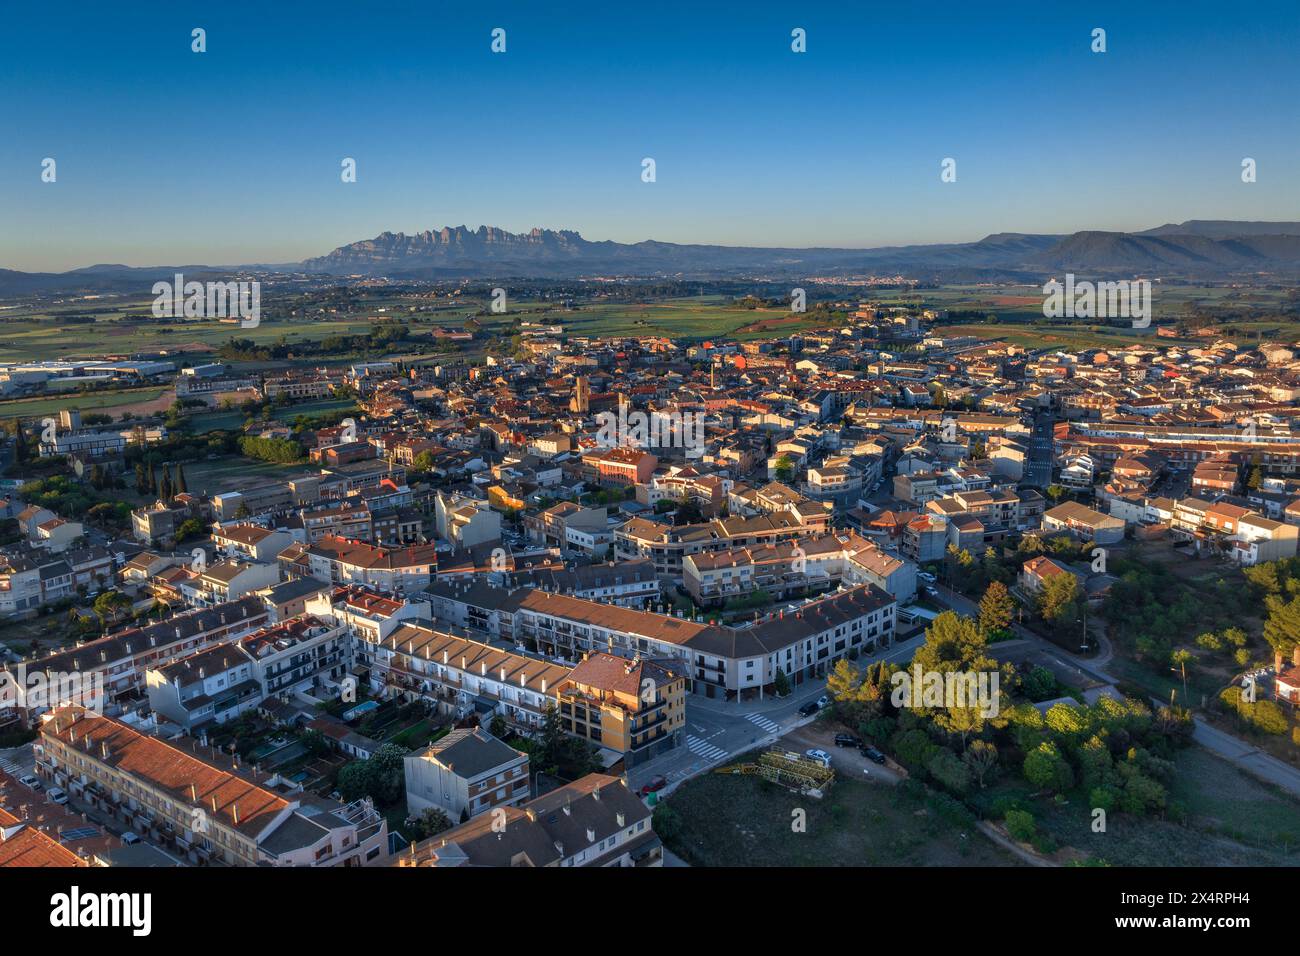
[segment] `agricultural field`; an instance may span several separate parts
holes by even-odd
[[[174,400],[174,390],[168,387],[153,386],[140,388],[79,392],[5,401],[0,401],[0,419],[15,418],[32,418],[56,414],[63,409],[76,409],[84,413],[108,414],[117,419],[124,413],[147,414],[165,410]]]

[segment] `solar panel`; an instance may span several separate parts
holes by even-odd
[[[93,838],[98,836],[100,832],[98,828],[89,826],[85,827],[79,827],[69,828],[62,831],[61,838],[63,842]]]

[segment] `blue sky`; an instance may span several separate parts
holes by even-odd
[[[0,267],[55,271],[106,261],[138,265],[293,261],[387,230],[410,232],[447,225],[574,228],[590,239],[851,247],[971,240],[998,231],[1067,232],[1082,228],[1137,229],[1189,218],[1299,219],[1300,3],[1145,3],[675,3],[582,4],[498,3],[133,3],[122,7],[74,0],[61,5],[10,4],[0,39]],[[1240,183],[1240,162],[1246,155],[1258,160],[1258,183]],[[207,29],[208,53],[190,52],[190,29]],[[507,53],[489,52],[492,28],[507,29]],[[808,53],[790,52],[792,28],[807,29]],[[42,158],[57,159],[58,182],[40,182]],[[357,159],[358,182],[340,182],[342,158]],[[1091,29],[1106,28],[1108,52],[1091,53]],[[940,161],[957,159],[957,183],[940,182]],[[641,159],[656,159],[657,183],[641,182]]]

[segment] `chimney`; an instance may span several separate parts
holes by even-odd
[[[594,844],[596,841],[596,832],[594,828],[588,827],[586,831],[587,840],[589,844]]]
[[[626,820],[624,812],[620,811],[616,813],[616,819],[617,825],[621,828],[626,826]]]

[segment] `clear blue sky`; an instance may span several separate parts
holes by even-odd
[[[686,3],[270,2],[72,3],[9,3],[0,32],[0,267],[55,271],[99,262],[220,264],[298,260],[386,230],[410,232],[447,225],[574,228],[590,239],[841,246],[973,240],[991,232],[1142,228],[1189,218],[1300,219],[1300,3],[1023,3]],[[1247,155],[1259,161],[1259,182],[1242,185],[1239,162]],[[207,28],[208,53],[190,53],[190,29]],[[358,183],[340,183],[341,158],[357,159]],[[507,54],[490,53],[490,30],[507,29]],[[1108,53],[1090,53],[1090,31],[1108,30]],[[939,182],[942,158],[957,159],[958,182]],[[40,182],[41,159],[57,159],[58,183]],[[793,27],[807,29],[808,53],[790,52]],[[658,182],[641,183],[641,159],[656,159]]]

